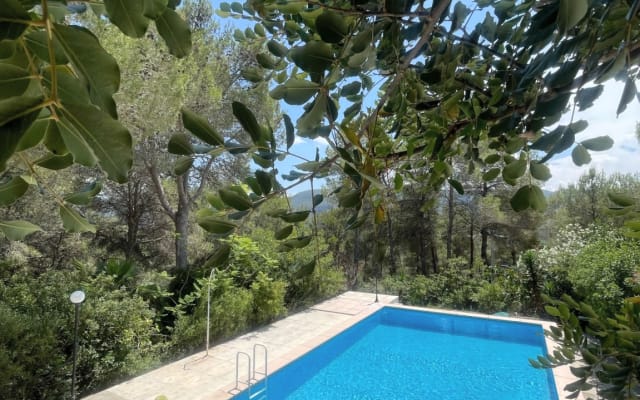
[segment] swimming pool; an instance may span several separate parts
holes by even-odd
[[[427,399],[450,400],[467,399],[490,400],[558,400],[551,370],[537,370],[529,366],[528,359],[547,353],[542,328],[539,324],[524,323],[413,310],[393,307],[385,307],[268,377],[268,399],[276,400],[285,399],[291,400],[306,399],[319,400],[368,399],[393,400]],[[239,400],[250,398],[246,391],[233,398]]]

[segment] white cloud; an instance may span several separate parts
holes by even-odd
[[[612,148],[603,152],[590,152],[592,159],[590,164],[580,167],[576,166],[572,161],[570,151],[555,157],[547,163],[553,176],[543,187],[548,190],[556,190],[562,186],[577,182],[580,176],[592,168],[609,174],[614,173],[633,173],[640,172],[640,147],[635,135],[636,122],[640,122],[640,104],[634,99],[628,106],[626,111],[616,118],[616,111],[623,88],[623,84],[618,82],[607,83],[603,93],[591,108],[583,112],[576,114],[575,120],[583,119],[589,122],[589,127],[584,131],[576,135],[576,143],[595,136],[609,135],[615,142]],[[562,122],[567,123],[570,116],[565,116]]]

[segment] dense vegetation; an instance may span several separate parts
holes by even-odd
[[[636,96],[640,0],[596,0],[433,2],[254,1],[221,4],[219,14],[251,20],[251,27],[231,33],[212,22],[212,9],[207,1],[75,2],[0,0],[0,202],[2,206],[0,254],[0,395],[4,398],[63,398],[69,395],[73,308],[67,296],[79,287],[88,294],[81,313],[78,382],[83,395],[204,345],[206,298],[211,294],[213,341],[227,338],[346,289],[370,289],[397,294],[407,303],[491,312],[504,311],[558,319],[564,329],[552,333],[565,344],[565,351],[537,361],[537,366],[551,366],[581,358],[587,363],[571,390],[577,393],[597,381],[603,396],[630,398],[637,395],[637,302],[628,299],[638,295],[639,225],[635,201],[620,193],[638,193],[638,176],[604,176],[594,170],[547,199],[539,186],[550,177],[545,161],[569,149],[577,166],[590,162],[590,152],[609,149],[612,140],[606,136],[576,141],[587,120],[556,125],[566,109],[589,109],[609,78],[626,81],[617,112],[623,113]],[[301,160],[294,171],[277,171],[276,162],[289,157],[295,138],[323,138],[331,145],[327,154]],[[302,210],[291,209],[282,181],[312,183],[310,206]],[[296,122],[278,111],[278,100],[304,108]],[[322,213],[318,205],[332,197],[339,206]],[[328,187],[318,188],[316,178],[328,178]]]

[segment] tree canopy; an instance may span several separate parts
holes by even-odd
[[[617,112],[622,113],[637,94],[635,83],[638,74],[640,1],[623,0],[477,1],[291,1],[222,3],[218,13],[256,21],[254,28],[236,32],[236,39],[257,42],[264,49],[256,54],[256,65],[244,71],[244,77],[254,85],[268,85],[271,97],[304,109],[296,122],[284,116],[287,150],[297,137],[326,137],[333,150],[326,158],[305,161],[284,177],[296,182],[312,179],[333,170],[341,172],[346,179],[336,193],[341,206],[355,210],[348,224],[354,227],[365,218],[362,203],[369,200],[376,223],[386,218],[380,174],[391,169],[396,189],[417,178],[435,189],[447,181],[460,192],[464,192],[452,166],[455,155],[465,157],[469,171],[481,167],[488,182],[500,176],[509,184],[519,187],[510,203],[515,210],[543,210],[546,201],[537,183],[550,177],[545,161],[571,148],[575,164],[589,163],[589,152],[609,149],[613,141],[605,136],[581,141],[578,135],[588,123],[572,119],[575,111],[590,108],[609,78],[626,81]],[[111,180],[124,181],[132,162],[131,135],[117,119],[113,94],[118,90],[120,76],[117,63],[86,28],[78,25],[74,14],[91,10],[110,19],[125,35],[141,38],[152,21],[175,57],[187,56],[191,45],[189,27],[176,11],[179,1],[72,3],[0,0],[0,165],[3,169],[0,204],[9,204],[38,182],[38,168],[64,169],[73,163],[99,167]],[[273,162],[289,153],[278,145],[271,125],[260,122],[244,103],[233,102],[233,113],[248,135],[247,141],[227,140],[204,117],[183,109],[182,123],[195,137],[173,136],[168,151],[182,156],[197,153],[249,153],[260,169],[246,179],[252,194],[238,186],[220,190],[218,197],[210,196],[211,204],[222,212],[233,208],[232,218],[239,218],[280,190]],[[73,205],[97,195],[100,187],[89,187],[78,193],[66,195],[51,194],[59,206],[64,227],[72,232],[91,229]],[[212,233],[229,234],[237,224],[214,210],[201,214],[200,224]],[[16,240],[39,228],[29,222],[4,220],[0,226],[6,236]],[[271,214],[292,224],[305,220],[310,213],[283,211]],[[283,241],[285,247],[296,248],[309,242],[305,236]],[[572,116],[569,124],[558,125],[559,117],[569,110]]]

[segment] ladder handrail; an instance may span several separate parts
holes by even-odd
[[[236,378],[235,389],[240,391],[239,384],[241,383],[246,384],[249,389],[251,385],[251,359],[250,355],[242,351],[238,351],[236,355]],[[239,378],[239,361],[241,355],[246,356],[247,360],[247,382],[241,382]]]
[[[266,346],[258,343],[253,345],[253,378],[256,382],[256,374],[262,374],[265,378],[265,387],[266,385],[266,378],[268,374],[268,351]],[[262,348],[264,351],[264,372],[258,372],[256,366],[256,352],[257,348]]]

